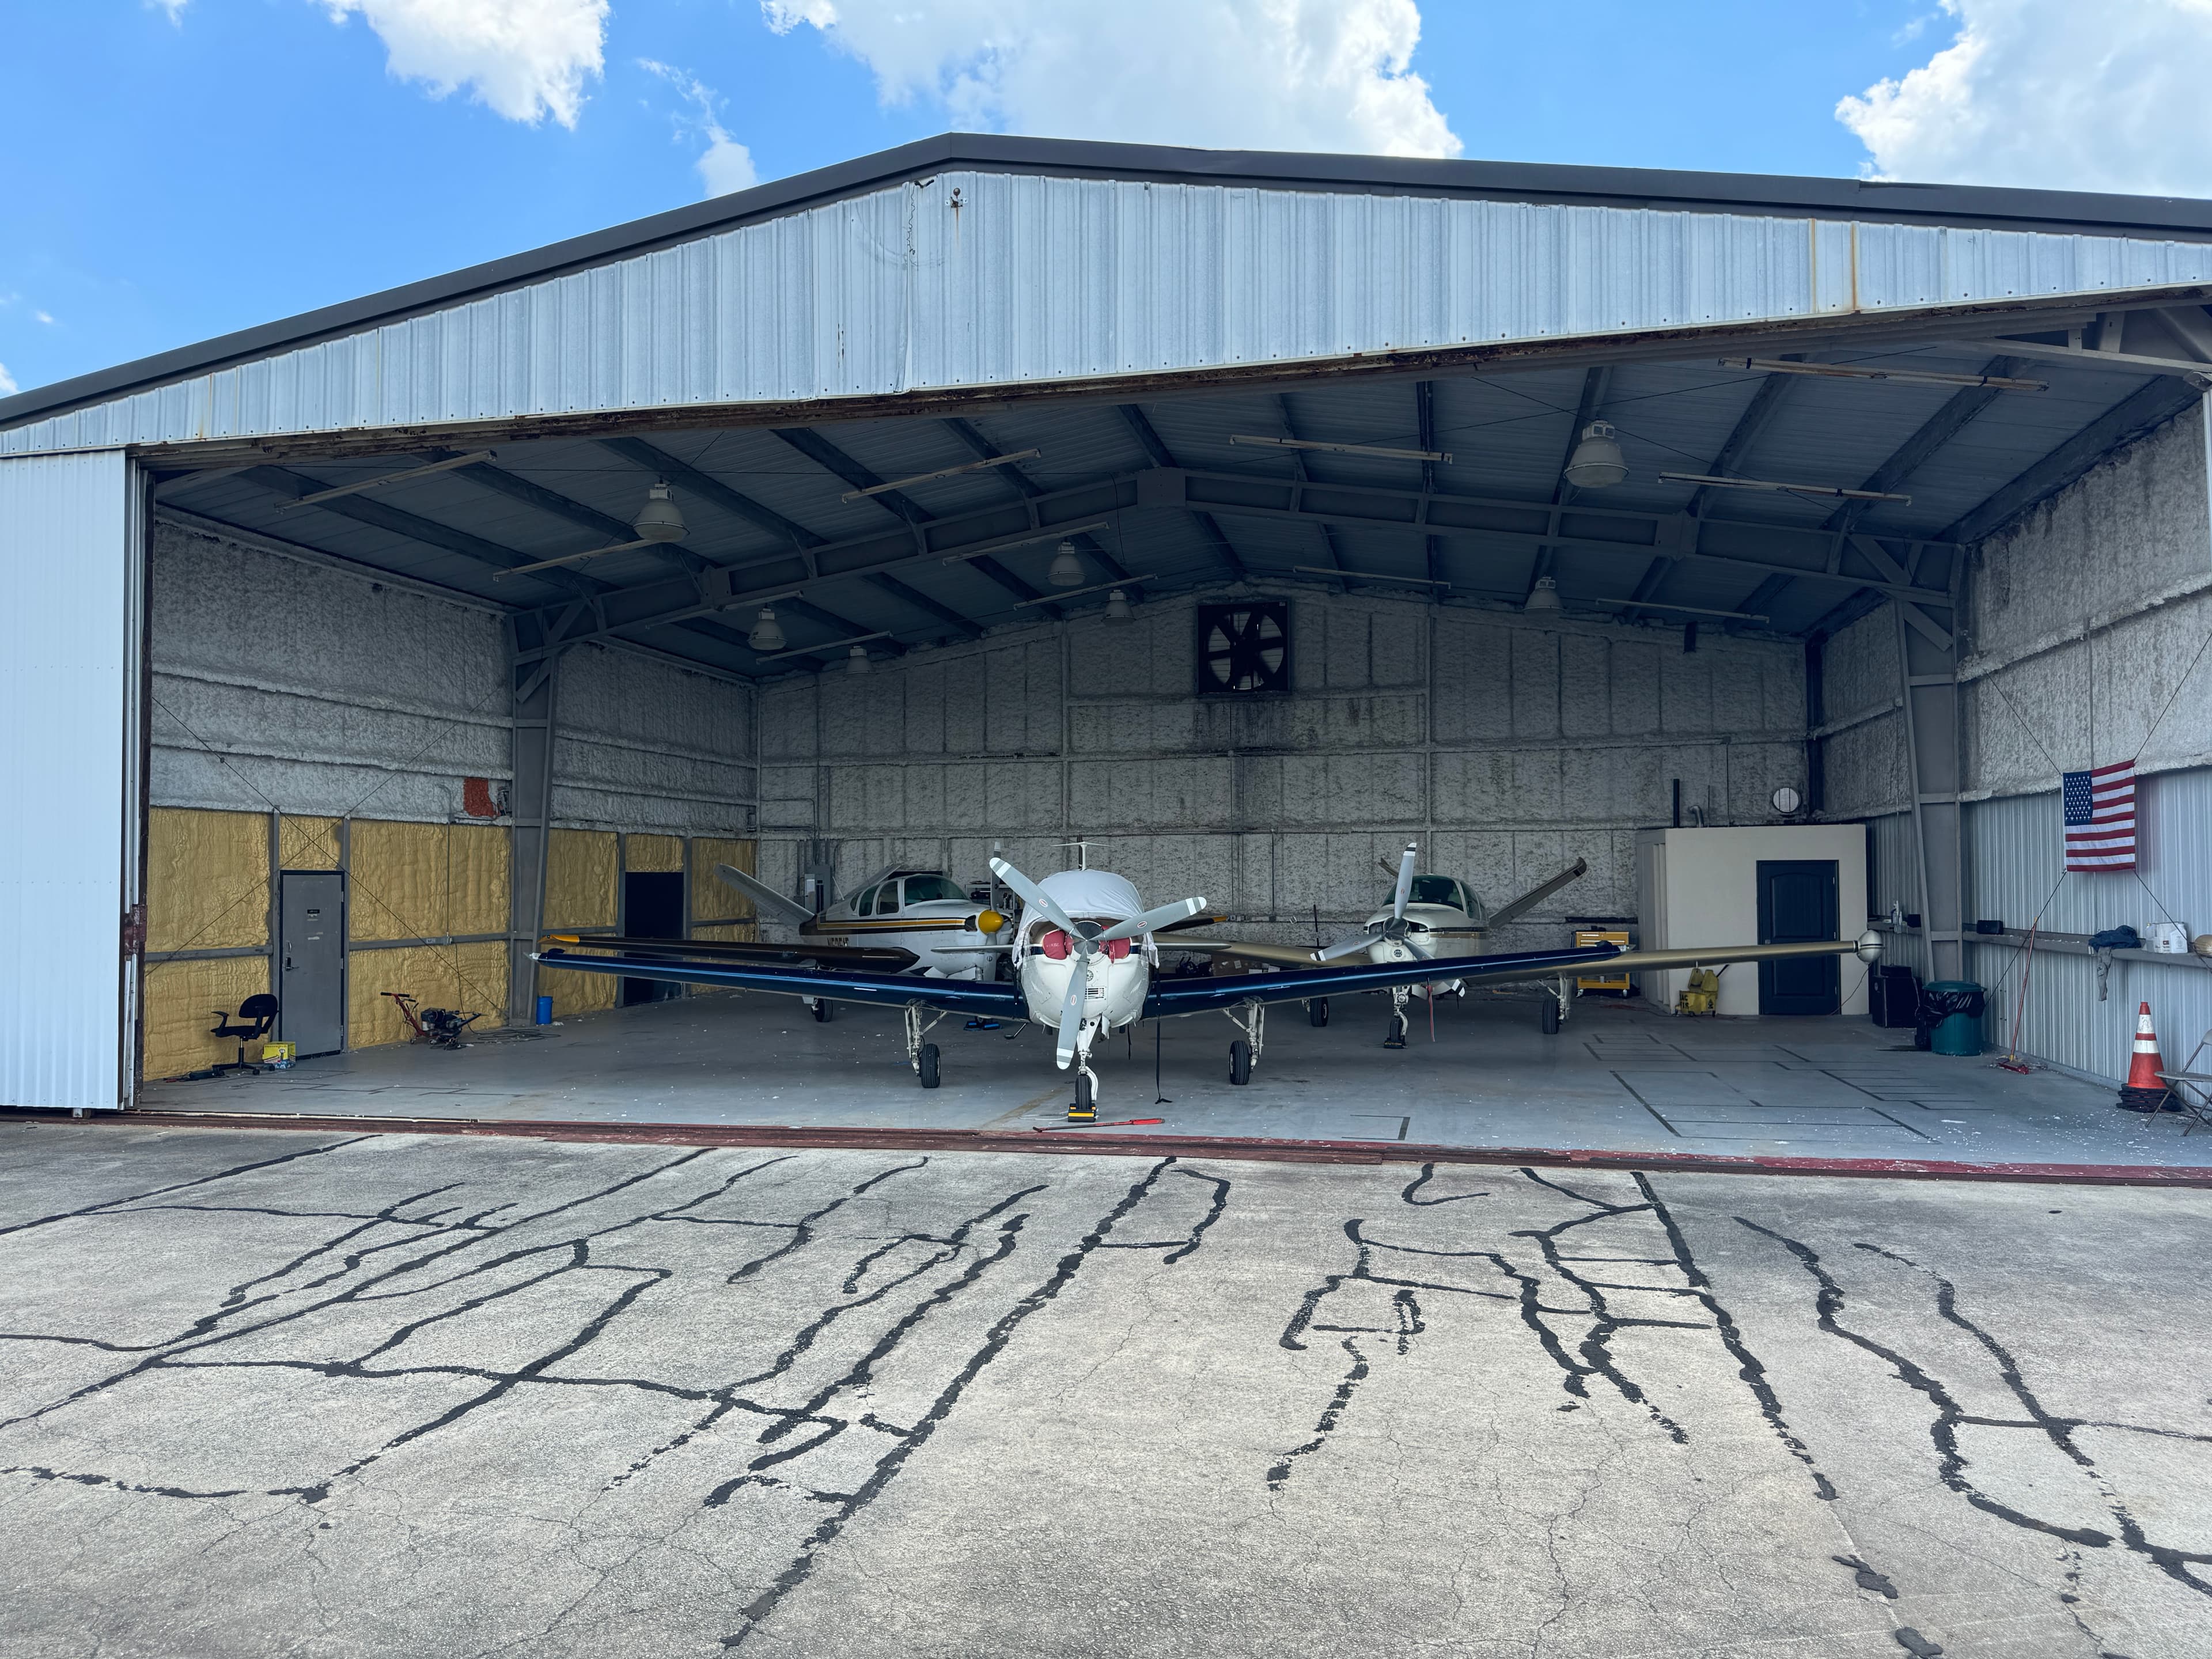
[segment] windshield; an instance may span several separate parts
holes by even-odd
[[[965,902],[968,896],[957,884],[945,876],[934,874],[907,878],[904,883],[904,901],[908,905],[927,902],[946,901]]]
[[[1409,902],[1460,908],[1461,901],[1455,881],[1447,877],[1423,876],[1413,878],[1409,895]]]

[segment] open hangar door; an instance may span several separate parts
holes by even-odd
[[[0,580],[9,596],[0,623],[0,760],[15,804],[0,822],[0,1105],[85,1111],[128,1105],[133,1091],[141,909],[143,542],[144,491],[137,471],[119,449],[82,453],[0,459]]]
[[[518,439],[482,452],[318,455],[165,475],[155,531],[155,848],[196,824],[231,836],[230,879],[191,884],[199,908],[161,933],[154,970],[197,975],[179,1029],[271,981],[268,873],[331,867],[348,874],[348,1048],[367,1051],[406,1036],[387,989],[526,1027],[543,994],[558,1018],[617,1014],[624,981],[542,971],[528,957],[540,933],[634,934],[633,904],[682,895],[673,930],[696,939],[752,938],[751,907],[714,873],[731,862],[796,899],[811,875],[845,898],[891,866],[981,883],[993,847],[1038,873],[1065,867],[1074,837],[1151,898],[1202,894],[1258,939],[1294,945],[1359,925],[1404,844],[1492,906],[1582,860],[1589,873],[1486,942],[1493,950],[1561,945],[1575,916],[1636,916],[1638,836],[1854,818],[1902,787],[1863,750],[1863,696],[1901,695],[1893,599],[1914,608],[1913,641],[1948,632],[1965,556],[1952,527],[2035,465],[2053,428],[2093,422],[2112,405],[2104,380],[1976,399],[1980,446],[1939,465],[1929,422],[1966,429],[1954,400],[1984,359],[1922,347],[1923,384],[1635,362],[1487,378],[1303,381],[1124,404],[1077,398],[972,415]],[[1224,605],[1285,617],[1280,665],[1244,689],[1206,683],[1200,610]],[[1698,473],[1847,480],[1854,498],[1656,483],[1689,453]],[[1564,475],[1608,407],[1629,477],[1580,489]],[[646,1025],[591,1052],[613,1099],[626,1068],[652,1066],[659,1040]],[[895,1038],[866,1050],[854,1025],[848,1063],[894,1090],[904,1079]],[[739,1107],[772,1061],[750,1048],[717,1085]],[[149,1075],[230,1057],[223,1044],[153,1050]],[[665,486],[684,533],[653,541],[635,522]],[[1864,974],[1849,963],[1836,988],[1844,1011],[1864,1009]]]

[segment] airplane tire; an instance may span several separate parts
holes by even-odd
[[[831,1018],[831,1004],[826,1000],[817,1000],[811,1004],[811,1011],[815,1020],[818,1023],[828,1023]]]
[[[1096,1106],[1091,1078],[1087,1074],[1079,1073],[1075,1080],[1076,1097],[1073,1109],[1076,1114],[1088,1115],[1094,1114]]]
[[[1329,1010],[1328,1000],[1323,997],[1310,1000],[1307,1006],[1310,1024],[1316,1028],[1324,1027],[1328,1024]]]
[[[1238,1039],[1232,1042],[1230,1048],[1230,1067],[1229,1080],[1234,1085],[1243,1086],[1249,1083],[1252,1064],[1250,1046],[1244,1039]]]
[[[1541,1005],[1541,1032],[1547,1036],[1558,1034],[1560,1025],[1560,1011],[1559,1002],[1554,999],[1547,995],[1543,998]]]
[[[926,1089],[934,1089],[939,1086],[939,1050],[936,1044],[926,1043],[921,1046],[918,1055],[918,1078],[921,1086]]]

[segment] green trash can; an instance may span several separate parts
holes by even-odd
[[[1921,1025],[1929,1034],[1927,1045],[1934,1053],[1959,1057],[1976,1057],[1983,1052],[1981,1023],[1985,1006],[1984,990],[1978,982],[1959,981],[1930,981],[1923,987],[1920,1012]]]

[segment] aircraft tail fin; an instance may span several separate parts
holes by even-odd
[[[811,913],[802,905],[775,891],[751,875],[726,863],[717,863],[716,872],[723,881],[734,887],[752,902],[762,918],[794,925],[811,920]]]
[[[1574,865],[1525,894],[1493,911],[1486,920],[1486,927],[1493,930],[1518,919],[1556,892],[1587,872],[1588,866],[1586,859],[1577,859]]]

